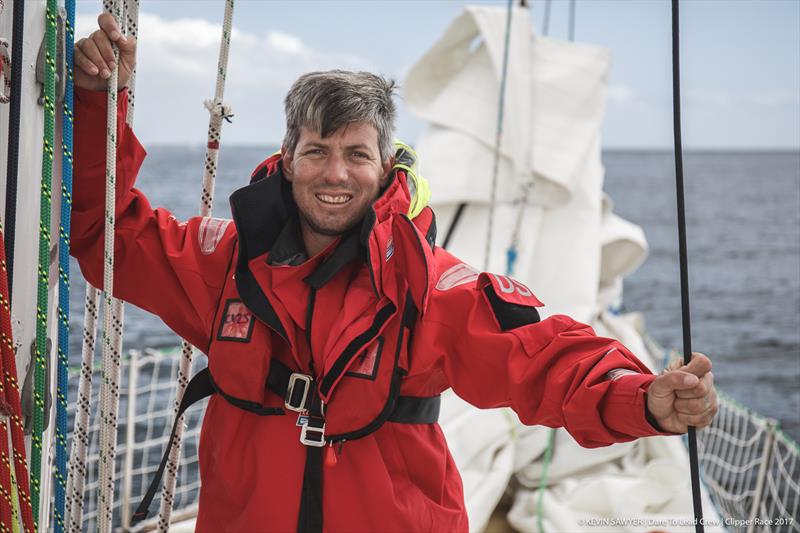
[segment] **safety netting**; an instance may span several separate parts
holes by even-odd
[[[179,349],[162,351],[149,349],[142,352],[135,350],[128,351],[121,363],[121,384],[115,475],[115,495],[113,510],[113,529],[140,530],[154,529],[158,518],[157,514],[130,529],[131,516],[153,477],[168,443],[171,428],[174,418],[174,401],[181,357]],[[202,419],[207,399],[189,409],[185,417],[186,427],[182,437],[182,453],[179,467],[176,472],[177,482],[174,494],[173,522],[196,515],[200,484],[198,446]],[[99,436],[100,414],[96,409],[91,415],[89,431],[90,438],[86,464],[86,481],[83,504],[82,531],[96,531],[98,515],[98,482],[100,449]],[[103,376],[96,371],[93,375],[92,402],[98,402],[99,383]],[[200,355],[193,362],[192,375],[207,365],[205,356]],[[79,372],[70,372],[70,388],[73,395],[78,388]],[[70,428],[75,415],[76,405],[71,403],[68,414]],[[162,498],[160,490],[155,500]]]
[[[746,532],[800,533],[800,449],[794,441],[781,431],[776,421],[756,414],[721,393],[719,411],[712,425],[698,433],[699,458],[704,481],[722,515],[729,530],[737,533]]]

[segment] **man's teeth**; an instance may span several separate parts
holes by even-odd
[[[320,200],[326,203],[337,204],[342,204],[348,201],[352,198],[351,195],[335,195],[337,196],[322,194],[317,194],[316,197]]]

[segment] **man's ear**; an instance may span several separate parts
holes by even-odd
[[[285,154],[282,157],[282,164],[283,172],[284,176],[287,181],[291,182],[293,177],[293,153],[288,152],[284,146],[281,149],[282,154]]]
[[[380,181],[381,188],[387,185],[391,171],[394,165],[395,159],[394,157],[391,157],[382,165],[383,175]]]

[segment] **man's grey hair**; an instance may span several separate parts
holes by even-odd
[[[322,72],[312,72],[303,75],[294,82],[285,99],[286,132],[283,142],[283,147],[286,153],[293,154],[299,140],[301,127],[305,127],[320,134],[323,139],[349,123],[362,122],[371,124],[377,131],[381,161],[385,163],[394,155],[394,147],[393,136],[395,124],[395,106],[393,101],[396,85],[394,81],[372,73],[333,70]]]

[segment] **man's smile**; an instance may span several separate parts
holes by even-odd
[[[329,194],[318,193],[314,195],[320,202],[331,205],[342,205],[347,203],[352,199],[352,195],[348,194],[335,194],[337,195]]]

